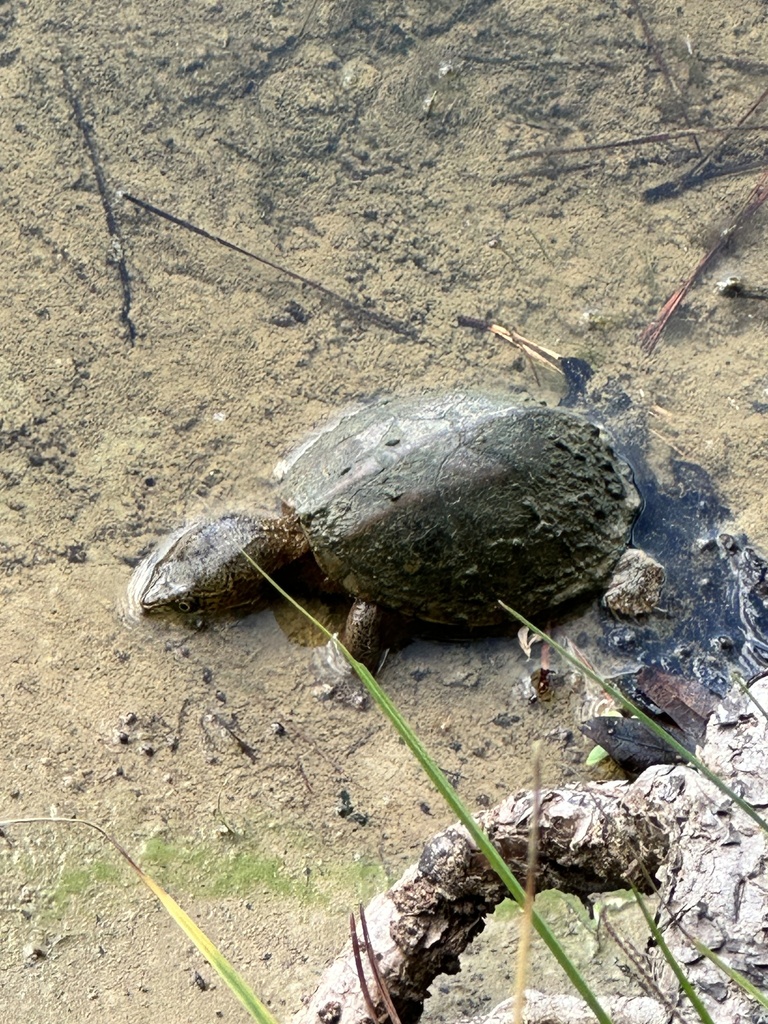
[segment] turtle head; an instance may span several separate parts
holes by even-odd
[[[219,519],[194,522],[168,535],[136,568],[130,581],[127,594],[127,618],[136,620],[143,614],[159,612],[202,613],[262,603],[267,585],[255,565],[271,573],[300,555],[306,548],[306,539],[296,534],[295,517],[255,517],[231,512]]]
[[[240,547],[233,547],[231,533],[221,521],[191,523],[168,535],[138,565],[129,582],[127,600],[129,609],[135,618],[144,613],[163,612],[177,612],[185,614],[215,607],[222,602],[228,576],[226,561],[242,557]]]

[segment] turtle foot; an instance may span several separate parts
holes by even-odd
[[[665,573],[663,567],[654,559],[642,550],[630,548],[624,552],[616,566],[603,600],[604,605],[615,615],[636,618],[650,613],[657,607],[665,581]]]
[[[364,711],[369,705],[369,698],[365,688],[336,644],[335,640],[331,640],[325,645],[316,649],[313,658],[313,676],[319,681],[313,690],[313,694],[318,700],[335,702]]]

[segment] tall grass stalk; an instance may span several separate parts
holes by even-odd
[[[333,642],[363,684],[373,700],[388,718],[425,773],[496,872],[520,907],[525,907],[525,891],[483,829],[478,825],[473,816],[398,709],[365,666],[356,660],[338,639],[320,623],[256,563],[249,559],[258,572],[291,604],[323,633],[329,641]],[[534,910],[531,915],[534,927],[569,979],[601,1024],[611,1024],[610,1019],[582,975],[544,919]]]

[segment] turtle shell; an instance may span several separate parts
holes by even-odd
[[[454,393],[391,399],[350,414],[302,446],[283,472],[283,496],[296,511],[321,569],[349,594],[429,621],[487,626],[506,618],[496,602],[500,599],[528,616],[601,590],[629,541],[632,525],[641,503],[628,466],[615,455],[606,436],[590,421],[570,411],[538,405],[526,397]]]

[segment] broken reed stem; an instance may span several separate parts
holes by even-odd
[[[354,913],[350,913],[349,923],[350,929],[350,936],[352,947],[356,971],[367,1013],[374,1024],[378,1021],[378,1015],[370,994],[365,976],[361,957]]]
[[[525,895],[525,902],[520,923],[516,970],[513,1013],[513,1024],[522,1024],[525,999],[525,991],[533,929],[532,921],[538,863],[539,839],[539,827],[541,812],[541,762],[540,755],[541,741],[537,741],[533,744],[532,755],[533,776],[532,781],[532,806],[530,818]]]
[[[457,320],[457,326],[487,331],[505,340],[520,350],[528,360],[538,385],[539,381],[535,366],[535,360],[563,375],[562,362],[562,357],[554,351],[525,338],[514,329],[508,329],[492,322],[462,315],[458,315]]]
[[[373,976],[376,982],[380,997],[386,1008],[391,1024],[401,1024],[400,1018],[395,1007],[388,988],[378,966],[376,954],[369,933],[363,905],[362,902],[359,906],[359,916],[364,938],[369,965]]]
[[[367,957],[372,976],[377,985],[379,996],[387,1012],[391,1024],[401,1024],[400,1018],[395,1007],[386,983],[379,969],[376,956],[368,929],[363,905],[359,904],[359,915]],[[361,991],[367,1012],[373,1024],[378,1024],[380,1018],[368,987],[363,966],[354,913],[349,914],[350,936],[356,971]]]
[[[692,272],[661,308],[657,316],[639,336],[638,343],[645,354],[652,355],[667,325],[691,289],[704,271],[722,251],[738,231],[746,225],[768,197],[768,170],[765,170],[749,195],[745,204],[728,227],[722,231],[716,243],[701,259]]]
[[[667,142],[694,137],[700,134],[722,134],[723,138],[710,152],[695,165],[697,169],[704,166],[726,140],[738,132],[744,133],[768,130],[766,124],[752,125],[743,125],[743,117],[736,125],[706,126],[693,126],[689,128],[671,130],[624,138],[602,143],[586,143],[578,145],[557,147],[553,146],[524,150],[513,150],[508,153],[506,158],[509,162],[530,158],[548,157],[614,150]],[[762,100],[762,96],[760,101],[752,106],[750,113]]]

